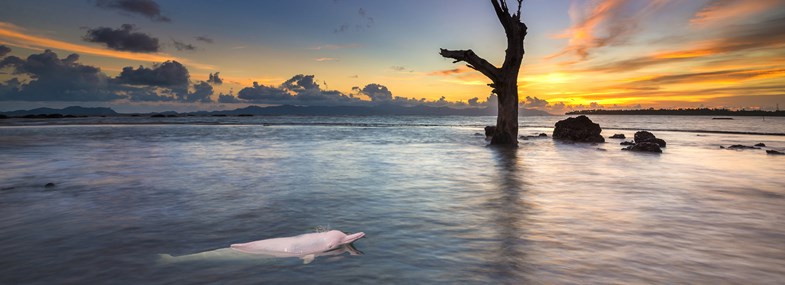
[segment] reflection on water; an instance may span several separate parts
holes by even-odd
[[[464,127],[462,119],[446,126],[246,125],[117,125],[0,127],[0,248],[0,284],[189,284],[372,283],[601,284],[700,283],[773,284],[785,279],[785,164],[780,156],[767,156],[763,150],[736,151],[719,149],[719,145],[766,143],[769,149],[785,149],[784,137],[676,132],[654,132],[669,143],[662,155],[623,152],[614,140],[601,145],[571,144],[540,138],[523,141],[518,149],[488,147],[476,127]],[[159,264],[159,254],[186,255],[224,247],[229,244],[306,233],[322,227],[368,234],[354,244],[366,254],[359,256],[323,256],[306,265],[297,258],[257,262],[232,261]],[[521,135],[550,131],[547,127],[522,128]],[[48,181],[56,184],[55,188],[43,188]],[[633,131],[612,130],[630,136]]]

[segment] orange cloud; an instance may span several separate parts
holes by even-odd
[[[546,57],[546,60],[570,54],[575,54],[582,60],[587,60],[590,50],[622,42],[635,31],[636,23],[641,20],[648,14],[655,11],[669,0],[651,0],[646,6],[632,14],[626,15],[623,9],[629,0],[605,0],[593,5],[582,9],[575,1],[570,7],[569,14],[573,24],[569,29],[560,34],[553,36],[553,38],[569,38],[569,44],[561,51]]]
[[[460,74],[472,71],[470,68],[463,66],[453,69],[435,71],[428,73],[428,75],[435,76],[448,76],[453,75]]]
[[[35,50],[54,49],[65,50],[78,53],[137,61],[152,62],[163,62],[169,60],[175,60],[184,64],[198,69],[207,70],[215,70],[215,66],[197,63],[186,59],[176,57],[161,53],[135,53],[102,49],[84,45],[69,43],[40,36],[25,34],[24,29],[12,24],[4,22],[0,22],[0,41],[8,45]]]
[[[785,1],[781,0],[756,0],[752,1],[746,0],[713,0],[702,7],[693,17],[690,21],[690,25],[702,27],[730,21],[736,19],[766,11],[778,5],[782,5]]]

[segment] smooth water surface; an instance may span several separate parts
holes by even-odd
[[[522,140],[519,149],[488,148],[480,127],[492,118],[450,117],[415,119],[406,117],[328,118],[285,117],[251,118],[176,118],[177,123],[153,121],[144,118],[60,124],[14,121],[0,129],[0,284],[306,284],[430,284],[434,283],[539,284],[683,284],[688,283],[777,284],[785,278],[785,157],[766,154],[764,150],[722,150],[720,145],[765,143],[768,149],[785,150],[785,136],[717,133],[728,132],[785,133],[775,119],[748,118],[719,122],[702,117],[595,116],[607,136],[618,132],[631,137],[637,128],[668,130],[653,133],[669,142],[662,155],[624,152],[615,139],[599,145],[563,143],[546,138]],[[257,261],[208,260],[173,264],[159,264],[159,254],[184,255],[222,248],[234,243],[313,232],[323,227],[367,234],[354,245],[365,255],[320,257],[308,265],[296,258]],[[559,117],[522,119],[521,135],[547,132]]]

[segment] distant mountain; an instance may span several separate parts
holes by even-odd
[[[215,111],[210,112],[204,111],[193,112],[186,114],[193,115],[264,115],[268,116],[283,115],[314,116],[363,116],[386,115],[419,115],[426,116],[430,115],[439,116],[448,116],[452,115],[461,116],[494,116],[497,112],[495,108],[468,108],[460,109],[445,107],[433,107],[421,105],[409,107],[394,105],[362,106],[305,106],[282,105],[268,107],[250,106],[233,110]],[[543,111],[531,109],[520,109],[520,116],[551,116],[552,114]]]
[[[106,116],[117,115],[119,114],[110,108],[100,107],[89,107],[71,106],[62,109],[44,108],[39,108],[28,110],[21,110],[6,112],[0,112],[2,114],[10,117],[32,115],[51,114],[55,114],[79,116]]]

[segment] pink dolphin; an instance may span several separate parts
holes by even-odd
[[[243,253],[265,255],[280,257],[299,257],[303,259],[306,264],[311,262],[317,256],[330,251],[337,249],[343,245],[349,245],[355,241],[365,236],[364,232],[360,232],[348,235],[338,230],[333,230],[325,232],[305,234],[293,237],[275,238],[256,241],[238,244],[232,244],[230,248]]]

